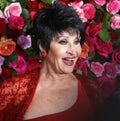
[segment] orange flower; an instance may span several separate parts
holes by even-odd
[[[88,56],[89,48],[87,44],[85,42],[82,46],[82,51],[80,55],[81,58],[86,58]]]
[[[4,56],[8,56],[12,54],[15,49],[16,45],[16,43],[10,39],[5,39],[7,38],[3,37],[0,39],[0,55]]]

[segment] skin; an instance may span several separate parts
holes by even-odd
[[[78,59],[81,52],[80,40],[78,39],[81,38],[76,35],[78,34],[71,34],[67,33],[63,32],[65,33],[60,34],[52,40],[50,45],[50,49],[45,59],[42,67],[40,71],[40,77],[35,94],[31,103],[26,113],[25,114],[24,119],[29,119],[39,117],[64,111],[72,107],[75,103],[78,97],[78,81],[74,75],[72,74],[73,70],[74,67],[77,60]]]

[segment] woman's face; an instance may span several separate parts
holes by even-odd
[[[60,34],[52,40],[50,45],[50,49],[46,57],[46,61],[49,66],[52,67],[53,70],[57,73],[70,73],[72,72],[76,62],[79,57],[81,52],[80,37],[76,34],[70,34],[67,32],[62,32],[64,33]]]

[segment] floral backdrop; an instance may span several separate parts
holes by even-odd
[[[82,53],[81,55],[82,59],[79,59],[75,67],[75,71],[80,74],[84,74],[92,78],[98,82],[102,90],[105,97],[109,97],[112,92],[119,88],[120,74],[120,34],[119,36],[120,30],[120,0],[59,0],[61,3],[70,5],[75,9],[85,26],[86,32],[86,36],[85,43],[82,48]],[[40,54],[36,42],[33,31],[33,24],[34,16],[38,10],[44,7],[48,7],[52,5],[56,0],[0,0],[0,81],[4,81],[4,80],[13,76],[13,75],[26,72],[27,70],[31,70],[40,66]]]

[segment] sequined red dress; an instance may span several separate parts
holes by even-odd
[[[40,68],[29,71],[22,75],[17,75],[10,79],[0,83],[0,121],[23,121],[23,118],[26,111],[31,102],[35,92],[40,74],[39,72]],[[96,112],[99,108],[102,103],[102,100],[100,92],[96,85],[96,84],[94,81],[82,76],[78,75],[75,76],[80,80],[79,85],[81,88],[79,88],[79,94],[83,96],[84,97],[82,101],[79,96],[78,99],[75,105],[71,108],[64,112],[61,112],[60,115],[58,115],[59,113],[56,115],[57,114],[49,116],[52,117],[52,121],[63,121],[61,117],[61,120],[55,120],[56,118],[60,119],[58,117],[63,115],[63,119],[65,118],[66,120],[67,121],[72,121],[74,120],[69,120],[71,119],[69,115],[70,114],[73,112],[78,112],[77,104],[78,105],[84,106],[80,108],[79,109],[80,115],[89,116],[89,114],[93,115],[93,113],[91,113],[91,111]],[[86,94],[88,97],[87,99],[89,102],[91,108],[86,107],[86,104],[89,104],[84,102],[86,101],[85,99],[84,101]],[[42,118],[44,119],[38,120],[36,117],[36,120],[29,120],[31,121],[50,121],[48,117],[46,119]],[[84,113],[83,112],[84,107],[85,108],[89,108],[88,112]],[[83,88],[84,92],[80,91],[81,89],[82,88]],[[74,121],[78,121],[80,120],[75,119]],[[65,117],[66,115],[68,119],[66,119]],[[86,121],[91,121],[89,120],[83,120]]]

